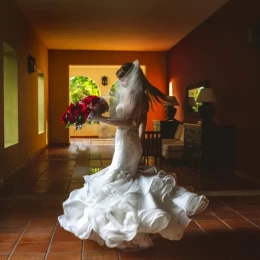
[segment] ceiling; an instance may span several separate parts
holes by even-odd
[[[222,6],[227,0],[141,0],[132,0],[128,1],[118,0],[17,0],[17,1],[28,20],[35,28],[45,44],[50,49],[91,50],[111,50],[134,51],[163,51],[168,50]]]

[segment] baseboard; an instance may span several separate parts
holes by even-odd
[[[70,146],[70,143],[52,143],[47,146],[49,147],[53,147],[53,146],[57,147],[66,146]]]
[[[100,136],[70,136],[70,138],[88,138],[89,139],[93,138],[97,138]]]
[[[245,180],[254,184],[260,184],[260,177],[250,175],[247,173],[236,170],[234,172],[235,176],[241,179]]]
[[[7,175],[6,175],[1,179],[0,180],[0,188],[6,180],[7,179],[13,175],[22,168],[26,166],[30,160],[31,161],[34,158],[40,153],[47,148],[47,145],[43,147],[29,157],[23,162],[17,166],[14,167],[8,171]]]
[[[222,191],[194,191],[197,193],[201,195],[204,195],[209,197],[228,196],[259,196],[260,194],[260,190],[226,190]]]

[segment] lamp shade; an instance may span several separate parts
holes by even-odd
[[[204,88],[203,90],[202,88],[196,100],[196,102],[202,102],[200,103],[206,102],[210,103],[212,102],[216,102],[216,98],[215,97],[212,89],[210,88]]]
[[[167,101],[164,101],[163,104],[165,106],[179,106],[179,104],[175,96],[168,96],[167,99]]]
[[[188,97],[188,106],[189,106],[193,107],[197,105],[194,97]]]

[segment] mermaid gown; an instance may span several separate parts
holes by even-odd
[[[97,173],[89,176],[84,176],[85,182],[84,186],[71,192],[69,198],[63,203],[64,215],[59,216],[58,220],[61,226],[65,229],[81,239],[91,239],[97,241],[99,244],[122,249],[142,249],[147,248],[153,245],[151,234],[158,234],[167,239],[172,240],[181,240],[185,229],[191,220],[189,217],[202,211],[208,206],[208,200],[204,197],[188,191],[184,188],[177,185],[175,179],[172,175],[167,175],[164,171],[153,168],[143,171],[138,167],[142,154],[142,149],[139,138],[137,125],[131,127],[118,127],[115,138],[115,151],[111,165],[103,169]],[[122,115],[123,111],[123,105],[118,105],[116,110],[118,115]]]

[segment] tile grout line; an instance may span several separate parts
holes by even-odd
[[[193,220],[199,227],[206,235],[208,237],[209,237],[210,240],[212,238],[208,232],[201,227],[197,221],[193,219]],[[232,229],[231,229],[232,231],[234,230]],[[214,214],[212,211],[211,212]],[[231,258],[230,260],[232,260]],[[225,223],[224,222],[224,224],[225,224]]]
[[[120,254],[118,249],[116,247],[117,259],[117,260],[121,260]]]
[[[194,218],[193,220],[200,229],[208,236],[210,235],[199,225],[199,224]]]
[[[213,215],[225,225],[233,231],[235,230],[230,226],[223,220],[217,216],[214,212],[211,211]]]
[[[230,207],[231,209],[243,218],[252,224],[258,229],[260,229],[260,227],[244,216],[234,209]],[[229,206],[223,202],[223,204],[227,206],[228,208]]]
[[[29,226],[31,222],[32,218],[31,218],[21,234],[15,244],[12,250],[8,256],[6,260],[9,260],[11,256],[12,256],[18,245],[22,237]]]
[[[84,252],[85,254],[84,249],[85,240],[82,240],[82,247],[81,256],[81,260],[85,259],[84,258]]]
[[[49,242],[46,252],[45,251],[45,255],[43,259],[44,260],[46,260],[49,253],[50,249],[54,236],[58,223],[58,221],[57,221],[53,230],[52,235]]]

